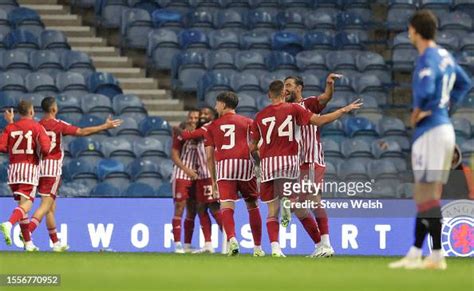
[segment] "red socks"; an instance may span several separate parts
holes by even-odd
[[[205,212],[199,214],[200,222],[202,231],[204,236],[205,242],[211,242],[212,229],[211,228],[211,221],[209,215],[207,211],[203,211]]]
[[[191,244],[192,240],[193,233],[195,224],[194,219],[186,218],[184,222],[184,243],[187,244]]]
[[[312,239],[315,244],[319,243],[321,240],[321,236],[320,232],[316,223],[316,220],[309,214],[308,216],[302,219],[300,219],[300,221],[308,234]]]
[[[314,211],[316,218],[317,224],[319,228],[320,234],[323,235],[329,234],[329,230],[328,219],[327,214],[324,208],[319,208],[319,207],[314,210]]]
[[[20,219],[20,227],[23,238],[25,242],[27,242],[31,241],[31,234],[29,230],[29,220],[27,216],[25,214],[25,219],[24,217],[21,221]]]
[[[270,240],[270,242],[279,242],[279,223],[277,218],[273,217],[268,217],[266,222],[268,235]]]
[[[223,227],[227,236],[227,240],[231,239],[231,238],[235,237],[235,229],[234,214],[234,210],[230,208],[225,208],[221,210],[223,225]]]
[[[212,213],[212,214],[216,222],[219,226],[219,227],[221,230],[223,226],[222,223],[222,214],[220,210],[217,211],[213,212]]]
[[[56,228],[48,228],[49,236],[51,240],[53,243],[53,244],[58,242],[59,240],[57,236],[57,233]]]
[[[29,230],[32,234],[41,222],[40,220],[39,220],[35,217],[33,217],[30,222],[29,225]]]
[[[262,222],[260,212],[258,207],[256,207],[248,210],[249,216],[249,220],[253,238],[254,240],[254,244],[255,246],[259,246],[261,245],[262,227]]]
[[[16,207],[10,217],[9,222],[13,225],[14,225],[22,219],[26,214],[26,212],[20,207]]]
[[[181,217],[175,216],[174,218],[173,216],[172,223],[173,233],[174,241],[176,242],[180,242],[181,240]]]

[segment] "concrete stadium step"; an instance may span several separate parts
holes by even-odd
[[[128,90],[123,90],[125,95],[126,94],[132,94],[136,95],[142,99],[143,101],[153,99],[151,100],[162,99],[170,99],[171,95],[170,93],[165,90],[159,89],[126,89]]]
[[[95,31],[91,27],[85,26],[48,26],[47,29],[50,29],[62,31],[67,37],[95,37]]]
[[[173,111],[183,110],[183,105],[181,101],[177,99],[163,99],[161,100],[141,100],[143,101],[145,106],[149,112],[166,110]]]
[[[158,83],[155,79],[149,78],[119,78],[118,80],[122,88],[126,90],[131,89],[157,89],[158,87]]]
[[[68,14],[69,10],[64,6],[60,5],[43,5],[31,4],[21,5],[23,6],[37,11],[41,16],[46,15],[59,15]]]
[[[48,5],[54,5],[58,3],[58,0],[20,0],[16,1],[21,5],[26,4],[30,4],[41,5],[39,4]]]
[[[90,45],[91,46],[106,46],[106,44],[107,44],[105,39],[98,37],[68,37],[68,43],[72,46]]]
[[[132,67],[132,62],[129,58],[125,57],[118,56],[112,57],[114,56],[93,56],[92,59],[96,67],[115,68],[122,67]]]
[[[180,122],[186,120],[187,114],[187,112],[185,111],[148,111],[148,114],[151,116],[159,116],[163,118],[169,122]]]
[[[72,49],[75,50],[82,51],[88,54],[92,57],[93,56],[117,56],[119,55],[118,51],[114,47],[90,46],[73,46]]]
[[[76,15],[69,14],[65,14],[63,15],[43,15],[42,14],[41,19],[46,26],[60,26],[67,27],[82,26],[82,21],[80,17]]]
[[[116,68],[96,67],[96,70],[102,72],[106,72],[111,73],[117,78],[144,78],[145,76],[145,71],[139,68],[124,67]]]

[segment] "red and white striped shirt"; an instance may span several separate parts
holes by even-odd
[[[300,126],[309,124],[313,114],[298,104],[286,103],[280,103],[275,105],[269,105],[257,114],[255,121],[253,122],[251,131],[253,140],[261,143],[259,150],[261,161],[261,172],[262,174],[261,181],[265,182],[277,179],[298,179],[300,166],[299,151]]]
[[[251,180],[254,176],[254,165],[250,157],[248,142],[250,133],[250,128],[253,121],[247,117],[232,113],[227,113],[211,123],[208,128],[205,138],[206,146],[210,146],[214,148],[216,164],[216,177],[217,181],[222,180],[235,180],[246,181]]]
[[[321,131],[319,127],[315,125],[301,125],[301,148],[302,152],[301,163],[315,163],[321,166],[325,166],[324,155],[322,148],[321,138],[320,137]],[[319,97],[312,96],[303,100],[300,104],[306,109],[316,114],[320,114],[326,106],[322,105],[319,101]]]
[[[17,163],[13,164],[10,164],[8,168],[8,184],[25,184],[38,185],[39,173],[39,166],[37,165],[25,163]]]
[[[208,168],[207,163],[207,153],[206,153],[204,140],[200,140],[198,141],[197,150],[197,161],[198,175],[198,179],[207,179],[211,178],[211,174]]]
[[[179,151],[181,160],[185,166],[191,169],[196,170],[197,158],[197,143],[193,140],[186,140],[188,141],[179,140],[175,135],[173,138],[173,148]],[[192,180],[182,169],[175,165],[174,165],[172,177],[172,180],[180,179],[183,180]]]

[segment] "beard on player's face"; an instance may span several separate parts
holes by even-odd
[[[285,98],[286,102],[292,103],[296,101],[297,97],[296,98],[296,93],[293,89],[293,91],[286,90],[285,93]]]

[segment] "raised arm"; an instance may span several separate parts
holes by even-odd
[[[89,127],[81,128],[77,129],[76,133],[74,134],[77,136],[86,136],[90,135],[106,130],[118,127],[122,124],[123,120],[119,119],[112,120],[111,116],[109,116],[105,123],[101,125]]]
[[[325,92],[319,96],[319,102],[321,105],[325,105],[332,99],[334,91],[334,86],[335,80],[341,78],[342,76],[343,75],[337,74],[332,73],[328,75],[326,82]]]
[[[314,114],[311,116],[310,123],[314,125],[321,126],[325,124],[329,123],[341,117],[345,114],[350,112],[353,110],[358,109],[364,104],[360,102],[360,99],[357,99],[357,100],[350,104],[331,113],[318,116],[318,115]]]

